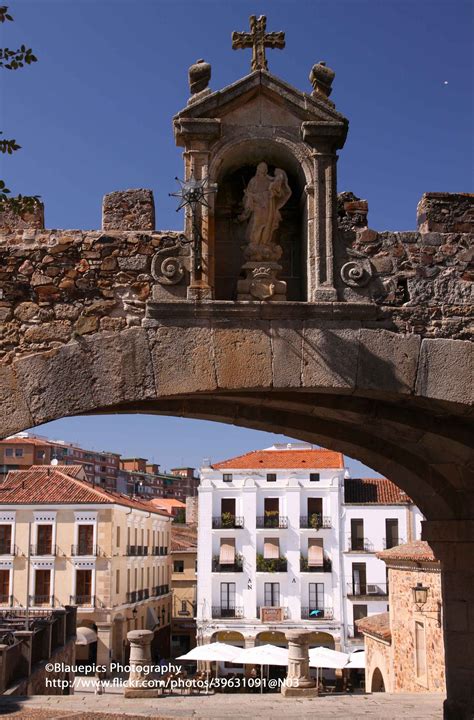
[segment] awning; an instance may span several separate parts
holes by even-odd
[[[279,559],[280,554],[279,543],[279,538],[264,538],[264,559]]]
[[[351,653],[348,663],[347,662],[346,668],[355,669],[365,669],[366,665],[366,660],[365,651],[359,651]]]
[[[235,562],[235,538],[227,538],[221,540],[220,553],[219,560],[220,564],[224,564],[233,565]]]
[[[323,567],[323,540],[316,538],[308,538],[308,566],[313,567]]]
[[[76,633],[76,645],[88,645],[93,643],[97,641],[97,633],[89,627],[82,626],[77,628]]]

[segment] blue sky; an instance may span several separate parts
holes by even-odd
[[[201,56],[212,64],[211,88],[219,89],[249,72],[251,51],[231,50],[231,31],[247,29],[249,14],[268,14],[267,30],[286,30],[286,50],[268,51],[270,71],[304,91],[311,91],[308,75],[313,63],[323,59],[336,71],[332,100],[350,122],[348,139],[339,159],[339,190],[350,190],[369,201],[369,224],[375,229],[415,229],[416,204],[424,191],[467,191],[472,189],[472,33],[473,29],[472,4],[461,0],[345,0],[319,1],[261,0],[250,3],[245,0],[107,0],[20,0],[8,4],[16,22],[3,25],[1,44],[13,47],[24,43],[32,47],[40,62],[21,71],[2,73],[1,125],[6,137],[14,137],[24,148],[12,157],[2,157],[2,173],[12,191],[40,195],[45,202],[47,228],[99,228],[102,195],[113,190],[144,186],[154,189],[158,229],[180,228],[182,218],[174,212],[175,201],[167,196],[175,188],[174,176],[182,176],[181,150],[174,146],[171,117],[187,103],[187,68]],[[183,462],[198,464],[203,456],[224,457],[270,443],[260,433],[175,418],[68,419],[48,426],[49,434],[135,454],[146,454],[167,465]]]

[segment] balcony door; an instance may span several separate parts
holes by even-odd
[[[79,570],[76,571],[76,604],[90,604],[92,599],[92,569],[85,569]]]
[[[235,606],[236,584],[232,582],[230,583],[221,583],[220,588],[220,595],[221,617],[233,617],[235,614]]]
[[[10,591],[9,585],[10,577],[10,571],[7,569],[2,569],[0,572],[0,603],[4,604],[8,603],[9,599]]]
[[[318,498],[310,497],[307,501],[307,509],[308,521],[311,527],[312,519],[314,523],[322,523],[322,515],[323,509],[322,498]]]
[[[11,524],[0,525],[0,555],[6,554],[10,554],[11,552],[12,527]]]
[[[362,519],[351,519],[351,550],[356,551],[360,550],[364,550],[364,524]]]
[[[35,580],[34,603],[36,605],[49,605],[51,600],[51,570],[47,569],[37,569],[35,572]]]
[[[314,616],[319,617],[323,616],[324,608],[324,583],[309,583],[309,615],[310,617]]]
[[[354,633],[354,637],[360,637],[362,633],[358,629],[356,625],[356,621],[361,619],[367,617],[367,605],[353,605],[353,611]]]
[[[88,524],[78,525],[78,555],[93,555],[93,539],[94,529],[93,525]]]
[[[48,524],[41,524],[37,526],[37,555],[48,555],[52,554],[52,544],[53,526]]]
[[[386,549],[388,549],[396,546],[399,544],[399,540],[398,519],[385,519],[386,531]]]
[[[354,595],[365,595],[367,592],[366,567],[366,563],[352,563],[352,590]]]
[[[279,527],[279,498],[264,498],[264,527]]]
[[[264,583],[264,607],[280,607],[280,583]]]

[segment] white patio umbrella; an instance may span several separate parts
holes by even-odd
[[[318,684],[318,668],[337,669],[342,669],[346,666],[350,655],[321,646],[309,650],[309,663],[310,667],[317,667],[317,675],[316,680]]]
[[[350,655],[348,663],[345,667],[348,669],[365,669],[366,665],[366,660],[365,651],[361,651],[357,652],[354,652]]]
[[[259,646],[237,650],[234,657],[233,661],[237,663],[259,665],[261,666],[261,679],[263,680],[263,666],[277,665],[284,666],[288,666],[288,649],[269,644],[266,644]],[[262,694],[263,691],[263,681],[260,686]]]
[[[175,659],[187,661],[206,661],[210,662],[217,661],[232,661],[233,658],[236,652],[236,647],[225,643],[215,642],[197,646],[184,655],[180,656]]]

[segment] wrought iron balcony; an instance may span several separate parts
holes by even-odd
[[[405,544],[405,540],[399,537],[395,538],[391,537],[393,538],[383,538],[383,549],[389,549],[393,547],[395,547],[399,545]]]
[[[300,516],[300,528],[307,529],[328,529],[332,528],[332,520],[330,516],[324,516],[319,513],[313,513],[307,516]]]
[[[379,597],[386,598],[388,594],[388,587],[387,583],[372,583],[362,582],[351,582],[347,583],[347,596],[360,597],[364,596],[365,597]]]
[[[152,595],[155,596],[161,596],[169,593],[169,585],[161,585],[159,586],[155,586],[152,590]]]
[[[347,548],[348,552],[361,552],[374,553],[374,547],[373,542],[366,538],[353,537],[349,534]]]
[[[96,597],[89,594],[85,595],[70,595],[70,604],[79,606],[84,607],[96,607]]]
[[[30,556],[56,556],[58,553],[58,546],[49,544],[38,544],[34,545],[30,545]]]
[[[71,556],[98,556],[102,554],[98,545],[88,544],[81,544],[77,545],[71,545]]]
[[[243,618],[244,611],[243,607],[230,607],[212,606],[212,618]]]
[[[288,526],[288,520],[286,516],[277,515],[270,514],[266,514],[263,516],[257,516],[256,521],[256,528],[265,528],[286,529]]]
[[[300,572],[332,572],[332,560],[328,557],[324,556],[322,565],[309,565],[307,557],[301,556],[300,559]]]
[[[236,555],[235,558],[234,563],[230,564],[221,564],[218,556],[214,556],[212,563],[212,572],[243,572],[243,559],[241,555]]]
[[[54,607],[54,603],[55,599],[53,595],[45,595],[35,594],[29,596],[29,604],[35,606],[43,606]]]
[[[4,594],[0,594],[0,605],[11,607],[13,606],[13,595]]]
[[[231,515],[232,516],[227,517],[225,513],[221,516],[213,517],[212,520],[212,529],[239,529],[244,527],[244,518]]]
[[[327,608],[321,607],[312,606],[308,607],[301,607],[301,619],[316,620],[332,620],[334,617],[334,613],[333,608]]]
[[[10,542],[0,542],[0,555],[18,555],[19,553],[18,547]]]

